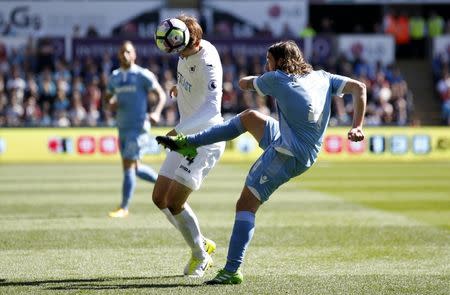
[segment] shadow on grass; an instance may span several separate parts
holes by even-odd
[[[161,283],[161,280],[170,280],[184,277],[181,275],[175,275],[173,276],[143,277],[127,277],[105,278],[81,279],[42,280],[30,281],[8,281],[4,279],[0,279],[0,294],[2,287],[25,287],[30,286],[41,287],[50,290],[102,290],[125,289],[165,288],[188,287],[198,287],[202,286],[200,282],[196,283],[189,282],[183,283],[176,282],[170,283]],[[154,283],[148,281],[159,281]],[[133,282],[125,282],[127,281],[135,281]],[[135,282],[137,281],[144,281],[142,282]]]

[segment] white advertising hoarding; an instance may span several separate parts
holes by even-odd
[[[6,30],[9,24],[9,35],[25,35],[32,34],[60,36],[70,35],[75,25],[79,25],[81,32],[85,32],[88,26],[93,25],[101,35],[106,36],[110,35],[113,27],[125,22],[130,18],[148,11],[159,9],[163,4],[164,0],[140,1],[80,1],[68,0],[66,1],[4,1],[0,2],[0,33]]]
[[[375,63],[380,61],[385,65],[392,64],[395,60],[395,42],[392,36],[386,35],[361,35],[342,35],[338,36],[337,43],[339,52],[343,54],[350,59],[354,59],[358,54],[366,61],[370,63]]]
[[[288,26],[293,33],[298,34],[306,25],[308,21],[308,0],[296,0],[274,1],[260,1],[250,0],[244,1],[222,0],[211,0],[203,2],[206,8],[212,9],[235,16],[244,22],[263,30],[265,26],[271,27],[270,28],[275,37],[283,35],[285,26]]]

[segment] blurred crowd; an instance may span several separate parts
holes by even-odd
[[[441,112],[442,120],[445,125],[450,125],[450,57],[450,52],[446,53],[442,53],[438,54],[434,57],[432,62],[433,78],[434,82],[436,86],[436,92],[441,104]]]
[[[84,60],[74,60],[69,63],[61,59],[55,59],[42,53],[43,48],[34,48],[32,42],[21,51],[13,51],[9,54],[0,49],[0,127],[37,126],[67,127],[72,126],[115,126],[114,112],[103,107],[102,99],[105,93],[110,73],[117,65],[117,57],[106,54],[100,59],[88,58]],[[409,123],[409,115],[412,109],[412,96],[397,66],[372,65],[357,57],[351,61],[342,56],[335,56],[324,61],[313,55],[310,60],[315,69],[323,69],[331,72],[353,77],[366,82],[368,93],[366,125],[405,125]],[[248,75],[258,75],[264,73],[265,56],[249,56],[224,53],[221,57],[223,65],[223,92],[222,111],[226,118],[249,108],[277,117],[276,104],[272,97],[259,97],[257,93],[239,91],[238,82],[240,77]],[[149,69],[158,76],[160,83],[167,92],[176,82],[176,55],[165,55],[161,58],[137,59],[138,64]],[[346,125],[351,123],[353,110],[350,96],[334,97],[331,125]],[[174,126],[178,120],[178,114],[175,101],[169,99],[164,109],[160,126]],[[157,99],[151,95],[150,100]]]

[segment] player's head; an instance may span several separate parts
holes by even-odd
[[[185,48],[180,53],[183,57],[184,55],[189,56],[192,52],[192,51],[196,52],[200,45],[200,42],[203,37],[203,31],[200,25],[195,17],[182,14],[178,16],[177,17],[177,18],[185,23],[188,29],[190,34],[190,38],[188,43]]]
[[[133,43],[130,41],[124,41],[121,46],[118,55],[119,60],[120,64],[120,67],[124,68],[128,68],[135,63],[136,57],[136,52]]]
[[[268,71],[280,70],[288,74],[304,74],[308,73],[312,71],[312,66],[306,62],[301,51],[295,42],[291,40],[276,43],[270,46],[267,53],[267,64],[266,66]]]

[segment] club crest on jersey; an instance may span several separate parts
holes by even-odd
[[[189,70],[191,73],[195,72],[196,69],[196,65],[192,66],[189,68]]]
[[[215,90],[217,87],[217,81],[215,80],[211,80],[208,84],[208,89],[211,91]]]

